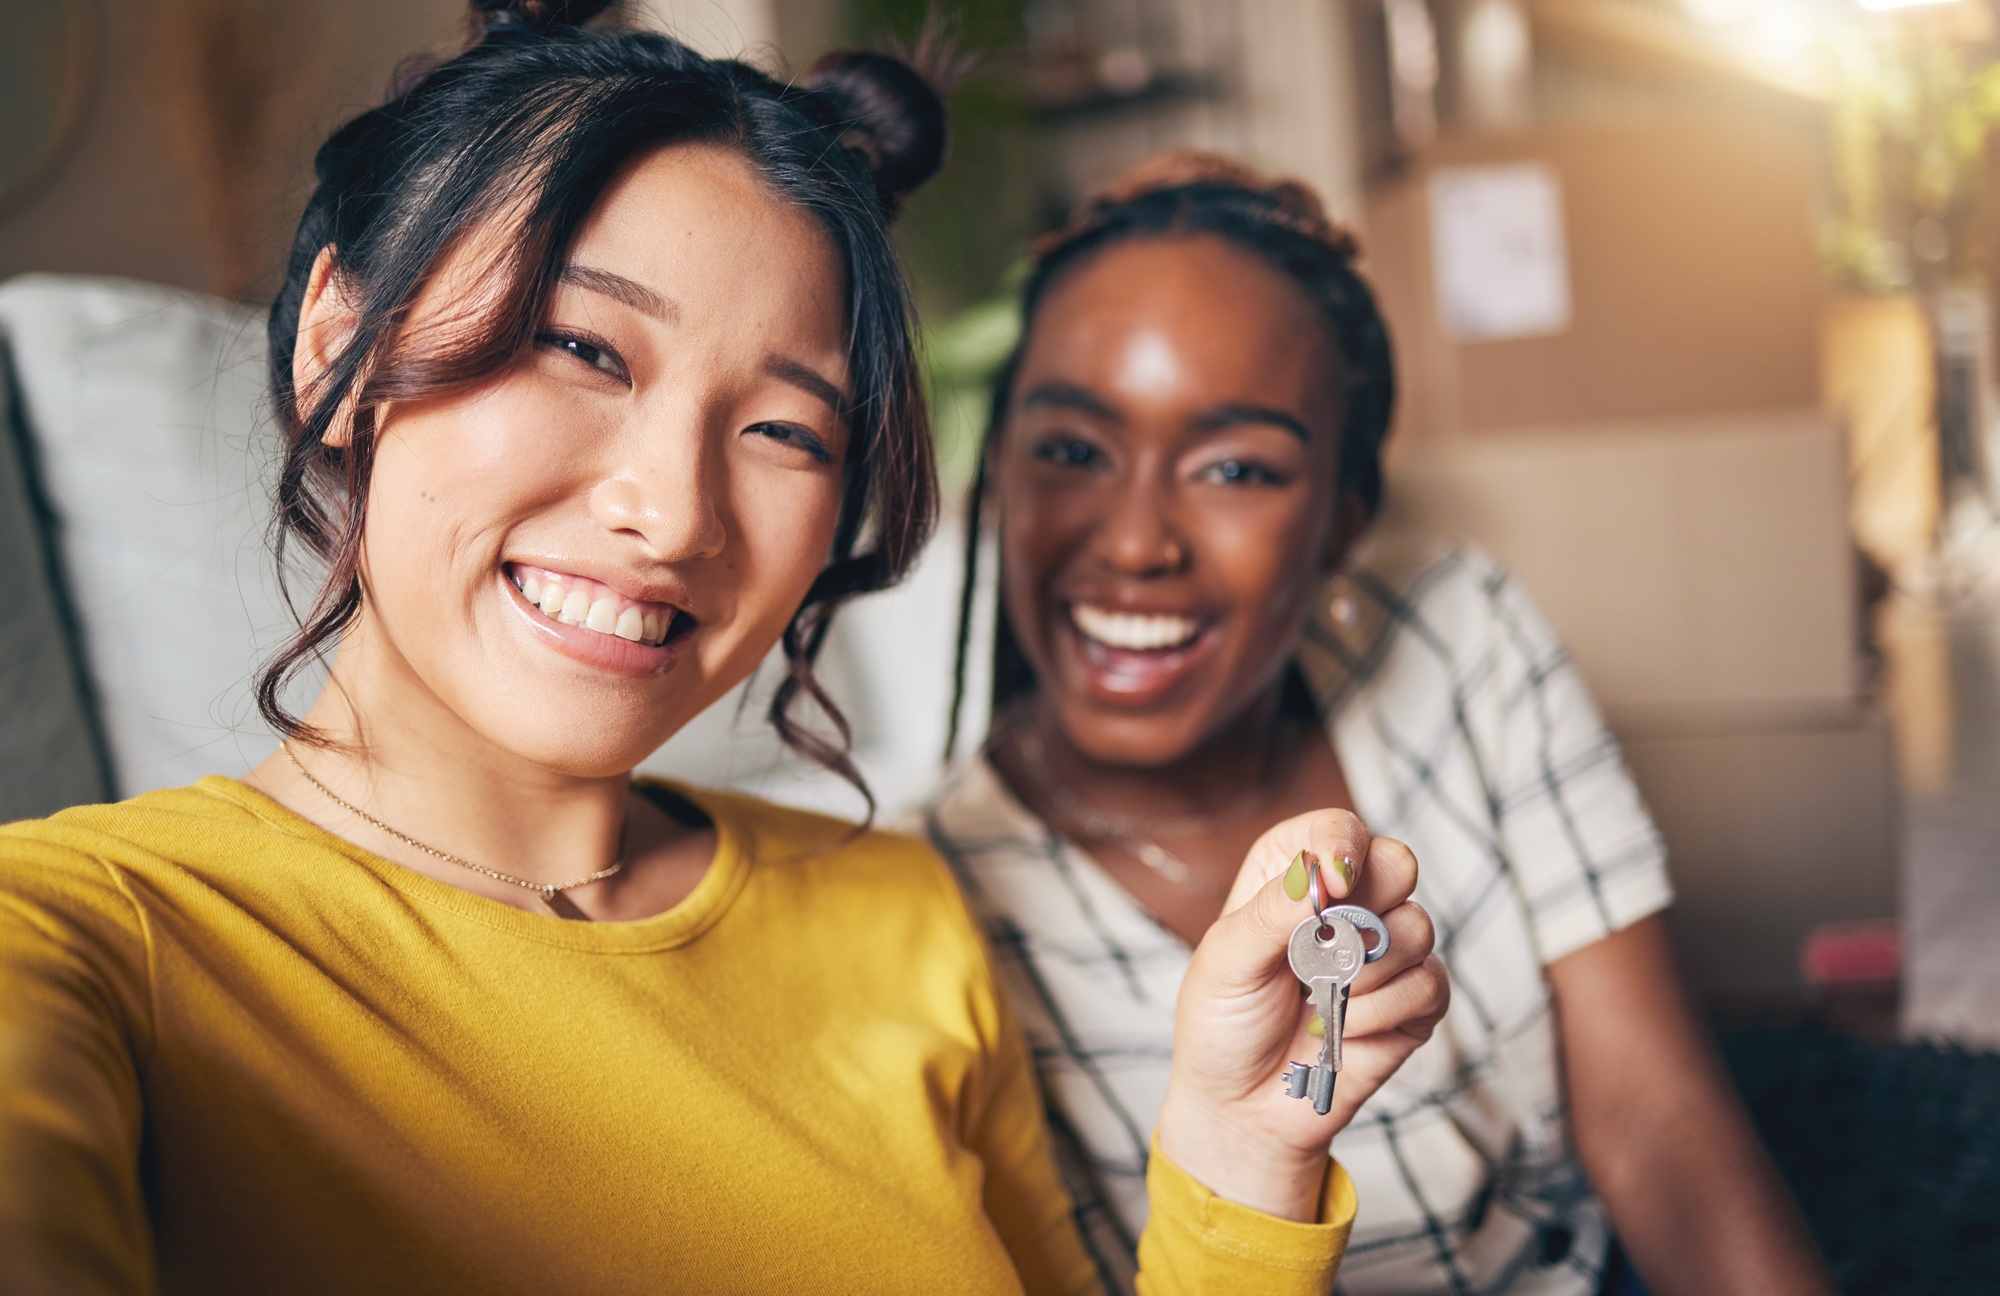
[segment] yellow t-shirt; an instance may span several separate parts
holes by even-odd
[[[875,832],[843,844],[845,824],[714,792],[686,793],[714,819],[719,845],[711,867],[685,902],[642,922],[592,924],[527,913],[440,883],[335,838],[238,782],[211,777],[194,786],[0,828],[0,1291],[7,1293],[481,1293],[1090,1291],[1097,1285],[1054,1171],[1032,1069],[973,924],[939,860],[918,842]],[[1156,1154],[1154,1219],[1140,1252],[1153,1291],[1326,1292],[1354,1215],[1351,1185],[1333,1169],[1318,1225],[1289,1223],[1220,1201]]]

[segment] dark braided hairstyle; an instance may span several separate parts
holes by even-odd
[[[1176,150],[1142,163],[1078,209],[1067,225],[1035,242],[1022,296],[1020,341],[996,375],[989,415],[969,496],[964,562],[945,760],[952,758],[960,728],[990,458],[1007,421],[1015,377],[1041,302],[1053,285],[1107,247],[1134,240],[1214,236],[1251,253],[1292,278],[1322,310],[1346,374],[1346,399],[1338,462],[1338,488],[1371,517],[1379,508],[1382,490],[1381,451],[1393,414],[1395,380],[1390,340],[1372,292],[1354,268],[1359,249],[1351,234],[1330,222],[1314,192],[1295,180],[1271,180],[1232,159],[1196,150]],[[1034,676],[1013,635],[1002,601],[996,613],[993,653],[992,713],[1033,689]]]
[[[830,237],[844,268],[852,398],[841,504],[830,555],[780,640],[787,669],[773,696],[769,718],[786,745],[850,781],[874,804],[850,757],[851,729],[814,677],[813,666],[840,602],[900,580],[929,536],[937,510],[933,448],[914,355],[908,293],[887,232],[900,196],[938,170],[946,144],[943,100],[914,70],[881,54],[843,53],[823,58],[799,84],[784,84],[741,62],[711,59],[657,33],[583,29],[608,0],[474,0],[469,47],[454,57],[406,68],[386,103],[340,126],[317,153],[316,179],[268,325],[270,382],[284,440],[273,529],[282,580],[288,547],[302,546],[326,572],[295,632],[259,674],[256,691],[261,715],[286,738],[324,741],[282,703],[287,682],[338,642],[361,610],[360,552],[380,406],[470,389],[498,374],[532,343],[572,242],[608,182],[630,161],[667,144],[701,142],[731,148],[750,162],[778,197],[809,215]],[[489,272],[498,290],[451,324],[416,336],[403,325],[439,262],[475,228],[494,226],[504,249]],[[313,392],[296,389],[292,369],[302,301],[316,261],[329,248],[358,322]],[[803,696],[838,733],[831,742],[794,716]],[[342,446],[324,438],[344,418],[353,422]]]

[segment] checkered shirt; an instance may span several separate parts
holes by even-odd
[[[1333,1146],[1359,1188],[1360,1210],[1337,1290],[1350,1293],[1432,1292],[1582,1295],[1598,1291],[1610,1238],[1604,1214],[1566,1140],[1557,1033],[1545,965],[1671,903],[1662,843],[1598,714],[1560,644],[1522,589],[1487,555],[1456,545],[1395,559],[1375,554],[1347,576],[1349,611],[1310,624],[1297,659],[1320,702],[1357,811],[1374,832],[1408,842],[1421,862],[1417,897],[1433,917],[1454,996],[1437,1032],[1369,1102]],[[1131,1289],[1133,1244],[1148,1214],[1144,1183],[1149,1138],[1169,1079],[1174,1001],[1191,953],[1086,855],[1027,812],[983,759],[961,764],[925,809],[925,832],[955,869],[984,920],[1036,1056],[1079,1224],[1110,1290]]]

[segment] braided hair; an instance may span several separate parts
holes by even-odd
[[[1353,235],[1329,220],[1318,197],[1298,180],[1271,180],[1237,161],[1201,150],[1175,150],[1141,163],[1077,209],[1067,224],[1033,242],[1021,303],[1022,335],[997,375],[970,495],[945,760],[956,748],[963,707],[970,634],[990,461],[1008,416],[1015,377],[1039,308],[1052,286],[1109,246],[1136,240],[1213,236],[1254,255],[1291,278],[1322,311],[1347,378],[1338,463],[1338,488],[1371,517],[1379,509],[1382,491],[1381,452],[1393,415],[1395,380],[1390,339],[1372,292],[1354,268],[1359,249]],[[991,703],[993,714],[1034,687],[1034,676],[1008,624],[1004,604],[996,612]]]

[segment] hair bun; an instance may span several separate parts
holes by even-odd
[[[475,28],[486,33],[501,31],[521,31],[538,34],[556,27],[580,27],[610,7],[612,0],[471,0]]]
[[[832,51],[813,63],[803,81],[829,103],[836,117],[839,143],[860,152],[867,160],[886,205],[893,211],[898,199],[934,176],[944,161],[948,144],[947,116],[942,94],[924,75],[908,63],[890,55],[866,51]]]

